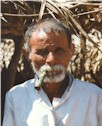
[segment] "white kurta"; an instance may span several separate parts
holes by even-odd
[[[26,82],[20,85],[18,85],[12,88],[6,95],[5,110],[4,115],[3,126],[102,126],[102,89],[93,84],[91,84],[77,80],[73,80],[72,86],[71,87],[69,91],[67,88],[64,94],[61,98],[54,98],[52,104],[50,102],[47,96],[43,90],[44,89],[39,90],[39,91],[34,88],[34,79],[32,80],[26,81]]]

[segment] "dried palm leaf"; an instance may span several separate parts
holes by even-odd
[[[73,23],[74,23],[77,28],[78,28],[79,32],[83,34],[83,36],[87,37],[85,38],[92,42],[95,47],[97,47],[102,53],[102,50],[99,49],[99,45],[94,42],[88,35],[81,26],[76,20],[71,13],[69,9],[68,12],[69,17]]]
[[[55,11],[55,14],[56,12],[59,16],[60,17],[64,17],[64,15],[61,9],[62,8],[59,8],[58,4],[56,4],[52,1],[51,0],[47,0],[46,7],[50,9],[51,11]],[[55,8],[54,10],[52,9]],[[50,5],[50,6],[49,7],[49,5]]]
[[[41,6],[39,14],[39,20],[41,20],[44,13],[45,6],[46,2],[46,0],[43,0]]]
[[[87,12],[92,11],[94,11],[94,9],[92,5],[92,4],[86,6],[87,8]],[[98,21],[98,19],[95,13],[92,13],[92,15],[95,21]]]

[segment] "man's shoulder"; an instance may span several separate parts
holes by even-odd
[[[14,86],[7,92],[10,93],[18,93],[23,92],[30,89],[30,87],[31,89],[33,85],[34,87],[34,79],[29,79],[31,80],[28,80],[20,84]]]
[[[37,94],[37,93],[35,89],[34,88],[34,79],[32,79],[27,81],[26,81],[23,83],[17,85],[11,88],[6,94],[6,101],[10,101],[8,102],[11,103],[15,105],[17,108],[19,105],[19,103],[23,103],[21,104],[24,105],[26,101],[30,101],[31,102],[32,100],[32,103],[35,98],[36,100]]]
[[[84,91],[84,92],[97,93],[101,95],[102,97],[102,89],[96,85],[96,84],[83,81],[76,79],[74,81],[76,88],[78,88]]]

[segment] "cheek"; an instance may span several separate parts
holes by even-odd
[[[45,63],[45,59],[42,57],[36,54],[30,54],[29,59],[34,63],[36,68],[39,68]]]
[[[64,58],[64,56],[61,60],[64,67],[67,68],[71,57],[67,56]]]

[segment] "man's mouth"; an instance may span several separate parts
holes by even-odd
[[[60,74],[62,72],[60,71],[47,71],[47,76],[55,76]]]

